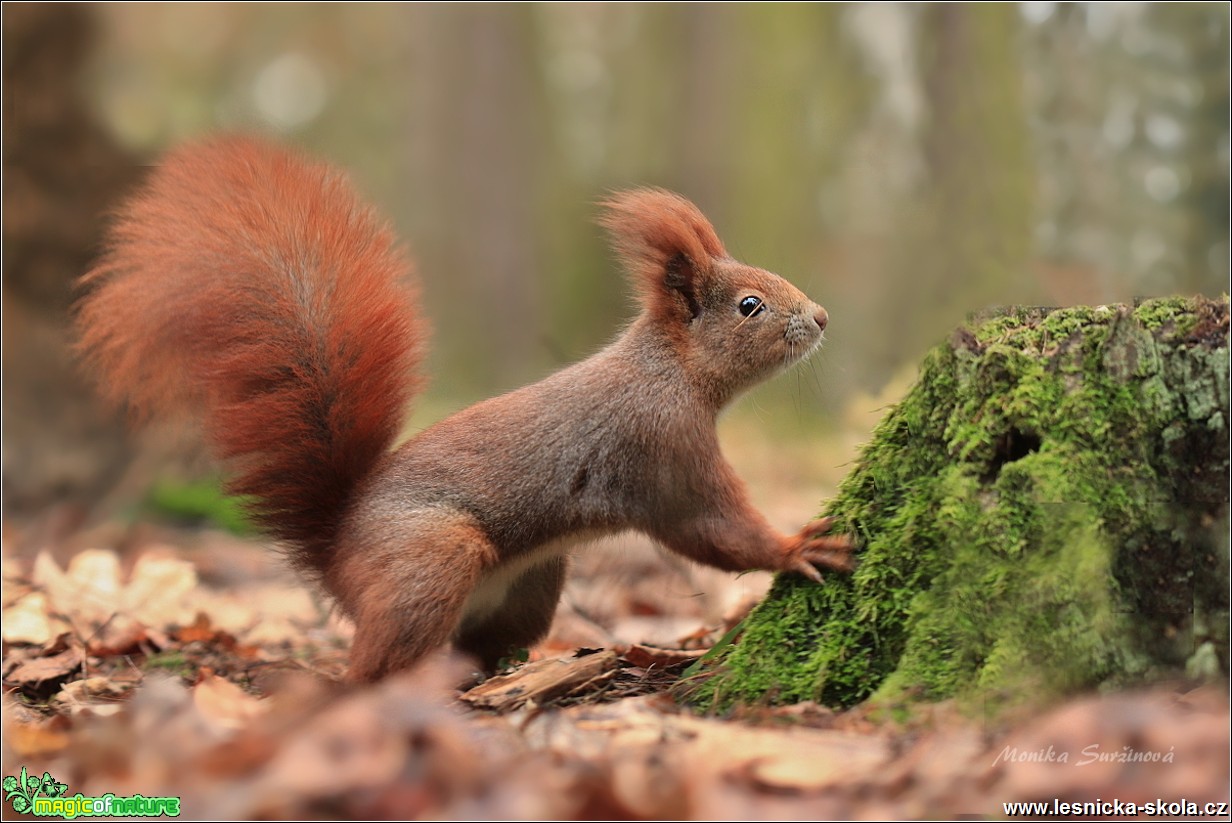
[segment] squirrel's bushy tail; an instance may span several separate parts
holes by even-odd
[[[324,571],[342,518],[356,488],[392,444],[420,381],[417,375],[425,329],[406,278],[411,268],[387,225],[359,198],[345,177],[332,168],[253,138],[222,138],[172,151],[139,191],[118,213],[104,257],[82,280],[87,292],[78,307],[79,348],[106,395],[145,417],[186,410],[200,415],[214,452],[235,470],[229,491],[251,497],[256,522],[286,543],[296,564],[309,571]]]

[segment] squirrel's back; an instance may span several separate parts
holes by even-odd
[[[323,571],[342,516],[358,486],[397,435],[415,389],[424,331],[407,278],[410,266],[384,222],[360,200],[343,174],[292,151],[252,138],[225,138],[185,146],[169,153],[138,192],[118,212],[103,259],[82,281],[86,291],[76,314],[81,351],[109,399],[127,403],[140,418],[186,411],[201,415],[213,451],[235,467],[229,491],[249,496],[258,523],[288,544],[292,558],[307,571]]]

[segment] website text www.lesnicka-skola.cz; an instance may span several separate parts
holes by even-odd
[[[1098,798],[1092,801],[1063,801],[1055,798],[1051,801],[1013,802],[1003,803],[1003,812],[1008,817],[1080,816],[1089,817],[1100,817],[1117,816],[1135,817],[1139,816],[1196,817],[1208,816],[1225,818],[1229,816],[1229,802],[1204,802],[1185,800],[1167,801],[1160,799],[1144,803],[1139,803],[1117,800],[1103,800]]]

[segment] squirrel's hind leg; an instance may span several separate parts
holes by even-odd
[[[460,625],[467,601],[485,572],[495,563],[496,552],[484,533],[467,514],[438,509],[400,516],[396,522],[373,519],[363,530],[369,539],[356,542],[364,548],[341,556],[332,579],[346,584],[343,590],[335,592],[355,621],[349,677],[357,681],[371,681],[414,665],[426,654],[447,644]],[[376,532],[382,532],[380,542],[376,543]]]
[[[453,643],[457,649],[478,659],[485,672],[493,672],[501,660],[524,648],[528,648],[546,635],[551,625],[568,570],[568,558],[564,555],[552,555],[529,567],[510,583],[501,602],[492,609],[465,616]]]

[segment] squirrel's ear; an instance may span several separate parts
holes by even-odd
[[[686,323],[698,315],[700,308],[697,295],[710,271],[713,260],[726,257],[726,252],[708,220],[691,202],[676,194],[657,188],[642,188],[614,194],[600,203],[606,210],[599,221],[609,232],[615,250],[621,259],[646,310],[664,319],[678,318]]]

